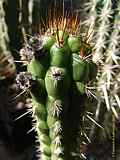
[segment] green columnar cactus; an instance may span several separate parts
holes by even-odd
[[[43,35],[34,36],[28,40],[28,44],[27,44],[21,49],[20,54],[22,60],[27,60],[27,69],[28,73],[21,73],[17,78],[17,82],[20,84],[21,88],[29,88],[31,95],[37,118],[37,126],[38,138],[40,142],[40,146],[41,156],[42,160],[57,160],[72,159],[72,152],[77,152],[77,154],[81,154],[80,153],[79,149],[75,147],[76,138],[77,138],[76,134],[80,128],[79,127],[79,120],[82,126],[82,118],[84,114],[84,99],[86,92],[86,84],[91,81],[96,77],[96,74],[91,75],[92,70],[97,67],[92,61],[92,59],[88,60],[86,57],[91,55],[91,47],[85,42],[84,37],[76,35],[76,31],[69,32],[72,30],[71,26],[75,26],[76,18],[73,17],[72,23],[69,27],[69,21],[65,18],[59,20],[55,20],[55,23],[61,23],[59,27],[55,24],[48,29],[52,32],[47,32]],[[71,137],[72,141],[69,148],[68,142]],[[73,142],[75,151],[71,149]],[[63,30],[60,28],[62,23]],[[64,28],[64,26],[68,26],[68,28]],[[71,123],[73,119],[74,124]],[[70,132],[69,134],[68,129]],[[54,30],[54,32],[51,31]],[[97,72],[97,70],[94,71]]]
[[[9,50],[8,51],[8,46],[9,40],[8,35],[7,26],[5,22],[5,13],[3,7],[4,0],[1,0],[0,3],[0,18],[1,16],[0,23],[0,36],[1,34],[0,39],[0,80],[6,78],[7,78],[15,73],[15,66],[13,62],[13,59]]]
[[[47,116],[46,101],[47,95],[45,87],[45,83],[44,79],[45,79],[46,72],[49,66],[49,53],[48,55],[46,48],[45,50],[46,45],[45,47],[46,41],[43,45],[43,40],[41,39],[33,38],[30,42],[30,44],[33,48],[35,53],[34,56],[31,61],[28,65],[28,72],[29,72],[35,77],[36,77],[38,82],[35,85],[31,91],[33,101],[33,105],[36,107],[35,109],[37,116],[38,121],[37,126],[38,134],[40,142],[40,146],[41,154],[42,159],[50,159],[51,153],[50,145],[49,130],[47,122]],[[39,41],[42,40],[41,42]],[[36,92],[37,91],[39,92]]]

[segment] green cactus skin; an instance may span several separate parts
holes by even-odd
[[[57,121],[57,125],[59,126],[60,125],[61,127],[61,119],[60,119],[62,115],[62,112],[66,110],[67,110],[67,105],[65,104],[66,100],[64,99],[56,99],[52,97],[49,96],[47,100],[47,101],[46,105],[48,114],[47,119],[47,123],[49,127],[50,128],[54,127],[55,121]],[[50,133],[54,135],[55,133],[56,132],[52,133]]]
[[[47,144],[45,144],[41,142],[41,152],[46,155],[50,157],[51,155],[51,149],[49,145]]]
[[[50,64],[51,66],[64,67],[68,67],[70,57],[70,53],[69,49],[67,45],[65,45],[62,47],[60,47],[57,43],[55,44],[51,47],[50,54],[51,60]]]
[[[85,84],[81,82],[73,82],[73,95],[76,96],[84,95],[85,93]]]
[[[49,130],[46,120],[47,112],[44,104],[39,102],[41,101],[38,99],[37,98],[35,99],[33,97],[33,104],[35,107],[35,112],[37,116],[37,126],[38,136],[41,143],[40,144],[40,150],[42,155],[45,155],[50,157],[51,155],[50,142],[49,133],[48,135],[49,131]],[[36,100],[37,99],[37,102]]]
[[[49,116],[48,114],[47,119],[47,123],[50,129],[51,128],[52,128],[53,125],[54,127],[55,122],[59,120],[55,117]]]
[[[46,120],[46,116],[47,114],[46,109],[44,105],[44,104],[41,103],[36,101],[36,98],[35,101],[33,97],[32,102],[34,107],[35,105],[35,112],[37,116],[41,118],[41,120]]]
[[[38,125],[39,123],[38,127],[39,129],[42,133],[46,133],[48,130],[48,126],[46,122],[46,121],[40,119],[39,121],[38,119]]]
[[[50,145],[51,141],[50,143],[50,138],[46,135],[41,134],[40,136],[41,142],[47,145]]]
[[[79,55],[74,53],[73,55],[72,53],[72,63],[73,61],[72,65],[73,79],[75,81],[84,82],[88,81],[89,71],[89,67],[88,62],[84,61],[83,62],[83,58],[82,60]]]
[[[46,73],[46,71],[48,67],[49,64],[48,57],[42,57],[40,60],[34,57],[28,65],[27,69],[28,67],[28,72],[29,72],[34,76],[40,78],[44,78]]]
[[[79,38],[75,36],[70,36],[68,39],[68,45],[71,51],[71,52],[75,53],[80,51],[81,43],[81,42],[80,38]]]
[[[45,87],[45,83],[43,79],[37,79],[31,88],[31,95],[33,100],[39,103],[40,101],[40,104],[45,102],[46,96],[47,95]]]
[[[70,84],[70,77],[66,69],[64,68],[54,67],[50,67],[46,74],[45,81],[46,88],[48,95],[54,97],[54,98],[57,97],[55,98],[60,97],[65,97],[63,96],[67,95]]]
[[[46,121],[47,113],[45,106],[42,102],[41,104],[39,99],[39,103],[37,98],[37,102],[33,97],[33,104],[35,107],[35,112],[37,116],[37,128],[39,140],[41,142],[40,144],[40,148],[41,154],[49,157],[51,156],[50,142],[49,133],[49,129]]]
[[[64,155],[64,148],[62,140],[63,139],[62,135],[63,131],[62,123],[63,112],[65,109],[65,104],[64,106],[65,101],[58,99],[56,99],[52,97],[48,97],[47,104],[46,103],[48,114],[47,119],[47,123],[49,127],[49,135],[51,139],[51,159],[55,160],[56,159],[60,158],[62,154],[63,157]]]
[[[47,35],[43,37],[43,48],[48,51],[49,51],[52,46],[55,42],[56,41],[54,36],[47,36]]]

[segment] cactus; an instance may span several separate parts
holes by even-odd
[[[86,97],[86,86],[88,82],[93,80],[96,76],[95,72],[92,77],[91,73],[93,68],[97,73],[97,68],[96,64],[92,62],[92,58],[88,59],[87,56],[92,56],[91,47],[86,41],[82,34],[78,35],[75,28],[79,22],[78,21],[77,17],[72,17],[68,20],[67,17],[64,17],[60,19],[55,19],[51,25],[43,35],[32,36],[27,40],[27,44],[20,50],[21,60],[27,61],[26,66],[27,64],[27,73],[20,73],[17,77],[17,82],[22,89],[29,89],[32,98],[34,111],[37,117],[37,122],[36,129],[38,133],[38,137],[40,144],[41,157],[43,160],[47,159],[58,160],[71,159],[74,157],[71,152],[75,152],[77,160],[77,157],[80,153],[79,148],[79,144],[76,146],[78,134],[79,129],[80,131],[79,122],[82,127],[82,120],[84,113],[84,101]],[[69,138],[71,138],[71,143],[70,148],[68,142],[69,142]],[[71,19],[72,24],[69,24]],[[73,112],[73,108],[74,110],[74,115]],[[74,122],[72,125],[72,121]]]
[[[100,120],[97,116],[97,108],[96,111],[96,120],[100,123],[104,121],[104,117],[108,114],[113,114],[113,123],[115,123],[115,118],[118,119],[118,106],[120,106],[119,89],[119,13],[120,1],[104,0],[90,0],[86,8],[89,12],[87,19],[83,24],[83,31],[88,34],[78,33],[79,22],[77,21],[77,17],[70,17],[73,13],[66,16],[64,10],[62,13],[62,8],[67,6],[60,6],[61,2],[54,1],[56,10],[48,12],[48,8],[53,7],[53,1],[46,7],[48,0],[42,1],[43,0],[15,1],[14,4],[8,1],[1,0],[0,5],[0,14],[3,20],[0,21],[0,31],[1,35],[0,52],[0,79],[7,78],[15,73],[15,69],[11,54],[8,49],[8,42],[7,27],[5,23],[5,19],[8,26],[8,32],[10,39],[10,44],[11,50],[15,49],[19,50],[20,46],[20,39],[24,37],[25,42],[24,47],[20,50],[21,62],[23,61],[27,69],[27,73],[21,73],[16,79],[22,90],[29,90],[33,105],[33,111],[37,118],[37,123],[36,128],[38,135],[38,139],[40,143],[41,159],[80,159],[79,155],[80,151],[79,144],[77,146],[77,141],[81,142],[81,136],[79,140],[78,132],[82,130],[85,111],[85,100],[87,99],[86,94],[89,88],[95,88],[93,87],[89,87],[93,81],[96,86],[96,95],[92,95],[99,100],[98,107],[102,116],[99,114]],[[90,136],[94,142],[97,134],[93,130],[97,128],[93,126],[94,129],[90,131]],[[27,36],[21,36],[22,29],[25,29]],[[14,53],[15,60],[19,59],[18,54]],[[90,42],[94,43],[94,48],[88,43]],[[114,142],[115,137],[115,133],[112,133]],[[72,0],[71,2],[71,8],[73,12]],[[3,2],[4,4],[5,14],[3,8]],[[113,152],[115,151],[113,142]],[[102,107],[106,104],[107,108]],[[69,2],[65,1],[63,5]],[[69,144],[69,139],[71,140],[71,144]],[[90,107],[86,100],[87,106]],[[11,19],[15,19],[14,23]],[[106,112],[106,108],[110,112]],[[27,35],[31,33],[33,35]],[[59,8],[60,12],[57,11]]]
[[[105,135],[109,132],[109,134],[113,134],[113,138],[111,137],[112,140],[114,145],[112,146],[113,148],[113,154],[115,157],[115,132],[113,133],[110,131],[115,129],[113,128],[108,130],[108,125],[110,125],[108,118],[104,119],[104,118],[109,116],[112,115],[111,120],[113,116],[115,118],[117,122],[118,117],[118,113],[119,99],[118,84],[119,84],[118,80],[119,74],[118,75],[119,69],[119,37],[119,29],[118,24],[120,5],[120,1],[113,1],[109,0],[101,1],[102,0],[95,1],[91,0],[88,4],[87,9],[89,8],[90,13],[90,17],[84,22],[89,26],[88,24],[91,24],[89,33],[90,32],[92,32],[90,38],[95,44],[94,48],[93,61],[99,64],[97,77],[96,84],[96,94],[98,98],[98,104],[96,110],[96,118],[97,122],[104,125],[105,123],[105,128],[104,132],[94,126],[92,128],[90,135],[93,145],[97,145],[95,143],[101,140],[98,139],[98,138],[100,134]],[[111,123],[115,123],[115,120],[111,121]],[[115,124],[112,124],[110,128],[112,128],[112,125],[115,126]],[[90,4],[94,4],[95,5],[90,5]],[[106,106],[106,108],[104,107],[102,106]],[[90,145],[89,150],[91,147]],[[98,113],[99,110],[99,115]],[[114,156],[113,159],[115,158]]]
[[[101,11],[97,17],[98,19],[101,23],[97,28],[96,42],[95,47],[95,52],[93,56],[93,61],[97,62],[101,64],[98,71],[97,86],[98,86],[97,91],[100,95],[101,98],[105,100],[107,109],[108,111],[112,109],[111,108],[110,106],[113,104],[109,102],[112,92],[111,88],[112,86],[112,82],[115,82],[116,80],[115,76],[113,79],[113,75],[116,69],[117,72],[117,68],[116,63],[118,66],[119,62],[118,57],[116,54],[116,53],[119,49],[118,40],[119,42],[119,30],[118,26],[119,8],[119,2],[117,2],[116,7],[114,3],[114,2],[107,0],[100,6],[102,6]],[[106,14],[106,18],[102,18],[105,16]],[[95,26],[97,22],[95,20]],[[99,5],[101,2],[100,0]]]

